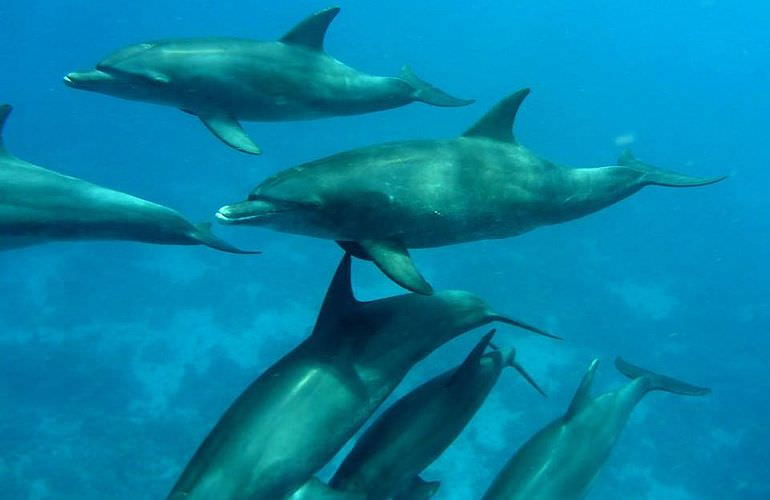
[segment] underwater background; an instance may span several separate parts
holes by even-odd
[[[664,1],[355,1],[345,1],[325,40],[328,53],[353,67],[373,74],[394,75],[408,62],[422,78],[457,96],[479,99],[472,107],[444,109],[418,104],[377,114],[303,122],[244,124],[264,152],[260,158],[238,153],[220,143],[194,118],[169,108],[136,103],[66,88],[61,81],[66,72],[88,68],[118,47],[153,39],[216,35],[275,40],[308,14],[330,5],[322,2],[184,1],[122,2],[7,0],[0,3],[0,101],[16,106],[4,132],[6,148],[27,161],[173,207],[194,221],[212,220],[218,206],[244,198],[254,185],[278,170],[345,149],[398,139],[451,137],[460,134],[500,98],[525,85],[533,90],[517,117],[517,140],[548,159],[576,166],[612,165],[625,146],[650,164],[700,176],[730,174],[727,182],[688,191],[653,186],[593,216],[508,239],[411,252],[434,287],[472,290],[497,309],[566,337],[555,343],[502,326],[495,342],[519,348],[519,358],[551,396],[544,400],[508,370],[467,430],[422,477],[443,482],[436,499],[479,498],[506,459],[535,431],[564,412],[591,358],[602,359],[596,391],[604,391],[625,382],[612,365],[614,355],[714,390],[707,398],[688,398],[653,392],[639,405],[588,496],[593,499],[770,499],[770,200],[770,150],[767,137],[770,112],[770,4],[754,1],[698,0]],[[163,499],[195,449],[228,405],[257,376],[308,334],[341,251],[331,242],[249,228],[219,226],[215,232],[243,248],[264,250],[261,256],[233,256],[206,248],[115,242],[61,243],[0,252],[0,499]],[[393,397],[461,361],[482,332],[481,328],[452,342],[418,365]],[[403,293],[367,262],[354,266],[354,286],[361,299]]]

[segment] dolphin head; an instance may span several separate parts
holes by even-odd
[[[157,64],[153,64],[149,59],[156,59],[149,56],[156,44],[150,43],[145,43],[127,47],[112,54],[97,64],[94,70],[70,73],[64,77],[65,84],[73,88],[92,91],[132,100],[136,100],[156,102],[166,102],[165,95],[171,79],[159,69]]]
[[[284,176],[279,179],[269,179],[258,186],[250,193],[246,200],[221,207],[216,214],[217,220],[223,224],[265,226],[285,232],[327,238],[336,238],[332,231],[335,225],[330,219],[332,215],[323,202],[322,193],[312,185],[314,180],[304,179],[300,176]]]

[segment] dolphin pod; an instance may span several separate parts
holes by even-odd
[[[584,216],[620,201],[648,185],[680,187],[702,186],[718,182],[725,177],[699,178],[655,168],[625,154],[615,166],[592,168],[567,168],[540,158],[516,142],[511,131],[517,110],[529,91],[525,88],[502,100],[460,137],[446,140],[405,141],[372,146],[337,154],[283,171],[269,178],[253,189],[247,200],[222,207],[215,216],[223,223],[262,226],[285,232],[335,240],[356,256],[372,260],[388,277],[401,286],[417,293],[430,294],[432,289],[411,260],[408,249],[434,247],[477,240],[515,236],[544,225],[560,223]]]
[[[345,459],[331,480],[330,485],[337,490],[362,494],[369,500],[385,500],[393,497],[428,498],[437,492],[440,483],[436,481],[425,482],[418,475],[455,440],[481,406],[506,366],[514,367],[542,394],[542,390],[515,360],[515,349],[495,350],[485,354],[495,330],[483,337],[462,364],[428,381],[397,401],[368,428]]]
[[[406,66],[399,77],[380,77],[359,72],[328,55],[324,50],[324,38],[329,25],[341,9],[335,7],[320,11],[301,22],[277,41],[264,42],[231,38],[213,38],[166,40],[137,44],[119,50],[98,63],[95,70],[69,73],[63,81],[71,87],[129,99],[173,106],[198,117],[211,132],[230,147],[246,153],[259,154],[261,150],[242,129],[239,120],[260,121],[306,120],[334,116],[360,114],[395,108],[417,101],[439,106],[465,106],[474,101],[456,98],[421,80]]]
[[[152,243],[182,245],[204,245],[229,253],[260,253],[241,250],[218,238],[210,231],[210,224],[191,224],[176,211],[161,205],[52,171],[17,158],[5,149],[2,138],[3,127],[13,107],[0,104],[0,250],[23,247],[52,241],[71,240],[129,240]]]
[[[711,392],[708,388],[699,387],[640,368],[618,358],[615,363],[619,371],[632,380],[617,390],[591,397],[591,388],[598,363],[595,359],[589,367],[580,384],[566,413],[537,433],[523,445],[502,469],[484,496],[483,500],[569,500],[582,498],[594,478],[609,455],[634,408],[648,392],[658,390],[682,395],[701,396]]]
[[[654,167],[625,152],[613,166],[571,168],[545,160],[519,144],[512,133],[515,116],[529,89],[523,89],[504,98],[458,138],[385,143],[343,152],[279,172],[255,187],[246,200],[221,207],[215,217],[224,224],[264,226],[280,231],[334,240],[346,251],[330,283],[310,336],[256,378],[219,419],[187,463],[169,493],[168,500],[419,500],[435,496],[441,482],[422,480],[421,473],[455,440],[486,400],[506,366],[514,367],[540,394],[544,392],[515,359],[515,348],[499,349],[491,343],[494,330],[483,337],[461,364],[426,382],[396,402],[364,432],[328,484],[315,476],[369,419],[417,363],[449,341],[473,329],[497,321],[548,337],[559,338],[537,327],[495,312],[479,297],[466,291],[435,291],[413,263],[408,250],[515,236],[545,225],[561,223],[601,210],[648,186],[693,187],[717,183],[725,177],[695,177]],[[66,75],[67,86],[128,99],[173,106],[197,117],[215,136],[234,149],[257,155],[261,150],[244,131],[239,121],[287,121],[359,114],[395,108],[417,101],[437,106],[465,106],[474,101],[456,98],[418,78],[407,66],[398,77],[372,76],[349,67],[325,53],[323,38],[340,9],[334,6],[307,17],[277,41],[207,38],[154,41],[122,48],[98,63],[95,69]],[[33,165],[6,151],[1,132],[12,107],[0,104],[0,250],[62,240],[128,240],[162,244],[203,245],[230,253],[260,253],[240,250],[214,236],[208,224],[193,224],[170,208]],[[709,391],[616,359],[616,367],[632,381],[617,390],[593,397],[590,392],[598,361],[591,363],[566,413],[532,436],[504,466],[483,498],[487,499],[554,500],[581,498],[611,452],[633,409],[648,392],[656,390],[701,397]],[[371,260],[385,275],[411,293],[364,302],[356,299],[351,284],[351,256]]]
[[[248,387],[225,413],[196,452],[169,495],[169,500],[198,500],[280,499],[294,493],[331,459],[396,387],[414,364],[451,339],[467,331],[493,321],[499,321],[521,327],[538,334],[552,336],[536,328],[492,311],[479,297],[464,291],[441,291],[429,296],[411,293],[367,302],[356,301],[351,286],[351,257],[345,254],[330,285],[311,335],[296,348],[271,367]]]

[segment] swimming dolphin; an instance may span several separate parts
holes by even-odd
[[[210,38],[167,40],[138,44],[119,50],[98,63],[93,71],[69,73],[64,80],[68,86],[123,98],[173,106],[198,117],[211,132],[228,145],[245,153],[260,154],[260,149],[242,130],[239,120],[256,121],[306,120],[334,116],[360,114],[394,108],[418,101],[438,106],[462,106],[474,102],[453,97],[421,80],[406,66],[399,77],[382,77],[365,74],[347,66],[325,53],[323,45],[327,28],[340,9],[335,7],[320,11],[301,22],[277,41],[258,41],[230,38]]]
[[[152,243],[186,245],[201,245],[232,253],[259,253],[240,250],[213,235],[208,224],[191,224],[174,210],[130,195],[95,185],[80,179],[60,174],[17,158],[4,149],[2,137],[3,126],[13,107],[0,104],[0,250],[16,248],[58,240],[131,240]]]
[[[647,185],[682,187],[712,184],[725,177],[698,178],[661,170],[636,160],[629,154],[623,156],[617,166],[593,168],[567,168],[540,158],[516,142],[511,131],[516,112],[529,90],[523,89],[505,98],[460,137],[452,139],[397,142],[348,151],[280,172],[258,185],[245,201],[221,207],[216,217],[223,223],[266,226],[280,231],[336,240],[357,256],[371,259],[387,276],[406,289],[424,294],[431,293],[431,287],[417,270],[408,253],[408,248],[426,248],[477,240],[515,236],[543,225],[559,223],[584,216],[624,199]]]
[[[342,463],[330,482],[330,486],[338,490],[364,494],[367,500],[386,500],[392,498],[429,498],[439,489],[438,481],[425,482],[418,475],[450,446],[480,408],[506,366],[513,366],[542,394],[542,390],[515,360],[515,349],[496,350],[484,353],[494,334],[494,330],[483,337],[462,364],[426,382],[397,401],[389,408],[368,428]]]
[[[350,256],[345,254],[328,290],[312,333],[306,340],[263,373],[243,392],[221,418],[193,456],[169,496],[170,500],[205,500],[281,499],[295,492],[335,455],[403,379],[412,366],[442,344],[467,331],[492,321],[499,321],[548,335],[538,329],[494,312],[477,296],[461,291],[442,291],[430,296],[408,294],[366,302],[355,300],[350,283]]]
[[[710,393],[709,389],[695,386],[640,368],[618,358],[615,363],[618,370],[632,380],[623,387],[596,397],[591,396],[591,388],[598,361],[594,360],[582,380],[566,414],[545,427],[524,444],[502,469],[485,495],[483,500],[567,500],[583,498],[591,482],[606,460],[637,403],[650,391],[660,390],[682,395],[701,396]]]

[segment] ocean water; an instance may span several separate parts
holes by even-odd
[[[444,482],[436,499],[479,498],[503,463],[531,434],[564,411],[591,358],[602,359],[596,390],[610,389],[626,381],[611,366],[615,355],[714,389],[708,398],[685,398],[663,393],[651,393],[638,407],[588,497],[592,499],[770,499],[770,379],[766,376],[770,344],[770,150],[766,147],[770,106],[770,7],[761,2],[719,0],[535,2],[345,1],[326,38],[326,51],[355,68],[375,74],[395,74],[407,62],[422,77],[455,95],[479,99],[472,107],[444,109],[418,104],[377,114],[303,122],[244,124],[265,153],[258,158],[227,149],[192,117],[171,109],[65,88],[61,78],[68,72],[87,68],[120,46],[161,38],[218,35],[274,40],[305,16],[328,5],[320,2],[190,1],[119,2],[8,0],[0,3],[0,101],[16,106],[4,133],[8,149],[28,161],[174,207],[193,220],[211,220],[218,206],[242,199],[253,186],[276,171],[344,149],[398,139],[451,137],[462,132],[501,97],[525,85],[533,90],[519,113],[515,130],[520,142],[547,158],[576,166],[611,165],[626,145],[647,162],[697,175],[731,175],[720,185],[685,190],[651,187],[597,214],[515,238],[414,251],[416,262],[437,288],[465,289],[481,295],[494,307],[564,336],[559,344],[500,326],[496,342],[519,347],[519,358],[551,396],[543,400],[511,371],[504,373],[488,401],[458,440],[423,476]],[[206,432],[246,385],[308,334],[341,251],[331,242],[242,227],[216,227],[218,234],[244,247],[264,250],[263,256],[228,255],[203,247],[178,247],[119,242],[60,243],[0,252],[0,499],[163,499]],[[393,397],[460,361],[479,337],[481,329],[457,339],[417,366]],[[368,264],[356,263],[354,281],[360,299],[402,293]]]

